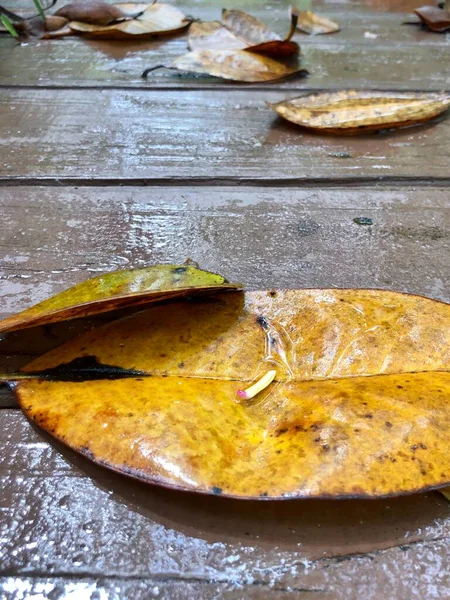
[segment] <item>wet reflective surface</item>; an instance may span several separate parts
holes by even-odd
[[[401,24],[422,1],[316,2],[313,9],[339,22],[344,29],[334,36],[294,36],[302,48],[302,67],[311,71],[309,80],[289,80],[271,88],[240,88],[208,78],[157,71],[147,84],[139,79],[143,69],[186,52],[186,35],[126,46],[69,39],[20,45],[1,35],[3,92],[0,125],[3,157],[2,178],[19,177],[23,185],[1,188],[2,226],[0,234],[0,309],[2,318],[101,272],[162,262],[182,262],[189,256],[206,268],[256,288],[287,287],[377,287],[405,290],[449,301],[448,125],[446,121],[402,132],[351,141],[303,134],[274,117],[264,103],[298,95],[303,89],[386,89],[437,90],[448,89],[449,36],[432,34],[415,25]],[[376,600],[390,596],[406,600],[450,597],[448,570],[448,504],[436,493],[384,501],[245,503],[160,490],[106,472],[35,431],[18,411],[12,394],[0,387],[1,410],[0,560],[2,593],[9,599],[74,597],[78,600],[173,598],[241,598]],[[0,343],[2,369],[17,369],[36,356],[96,324],[92,319],[11,335]],[[287,18],[285,2],[258,3],[245,0],[226,4],[252,12],[283,36]],[[218,19],[222,5],[195,0],[176,5],[197,18]],[[29,0],[17,0],[13,5],[29,9]],[[157,178],[158,187],[140,187]],[[38,186],[40,177],[55,187]]]

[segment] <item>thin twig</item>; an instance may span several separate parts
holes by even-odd
[[[145,79],[149,73],[158,69],[165,68],[166,68],[166,66],[162,64],[146,69],[142,74],[141,77]]]
[[[24,18],[12,12],[0,5],[0,14],[2,14],[9,18],[12,21],[19,22],[24,21]]]

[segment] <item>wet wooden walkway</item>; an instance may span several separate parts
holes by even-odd
[[[340,22],[345,29],[335,36],[298,36],[309,79],[245,86],[158,70],[146,83],[139,78],[144,68],[185,52],[186,36],[131,46],[68,39],[17,46],[5,35],[0,35],[0,211],[0,314],[1,318],[102,271],[193,259],[203,267],[255,287],[374,287],[402,290],[450,301],[450,202],[449,197],[450,119],[394,133],[356,138],[325,137],[305,133],[276,118],[264,103],[294,96],[301,90],[350,88],[421,90],[450,90],[450,38],[401,23],[420,0],[347,0],[315,4],[315,8]],[[91,600],[164,598],[233,599],[426,599],[450,597],[449,561],[450,505],[437,493],[380,501],[249,503],[177,493],[141,485],[104,471],[49,440],[25,421],[8,389],[0,387],[0,597],[9,600],[32,598]],[[0,342],[0,367],[14,369],[93,323],[79,322],[16,333]],[[268,3],[232,0],[226,6],[248,9],[282,33],[287,27],[287,5],[279,0]],[[219,18],[220,4],[188,0],[178,3],[188,14],[205,19]],[[16,0],[14,7],[32,2]]]

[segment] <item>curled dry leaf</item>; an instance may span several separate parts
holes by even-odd
[[[126,16],[118,6],[95,0],[87,2],[73,2],[61,8],[53,14],[62,17],[70,21],[78,21],[94,25],[107,25],[124,19]]]
[[[37,359],[25,368],[26,373],[46,371],[53,381],[33,379],[14,384],[20,405],[33,421],[70,447],[102,465],[145,481],[180,489],[245,498],[316,497],[378,497],[410,493],[450,484],[450,455],[447,448],[450,417],[450,306],[424,298],[385,291],[383,290],[307,290],[235,292],[157,306],[94,330]],[[103,368],[110,375],[102,380],[81,381],[73,375],[82,364],[85,372]],[[265,378],[264,390],[251,399],[240,399],[236,393]]]
[[[90,279],[0,322],[0,333],[47,324],[79,317],[83,317],[123,308],[204,291],[212,291],[216,289],[235,289],[242,286],[228,283],[222,276],[198,269],[188,265],[160,265],[140,269],[116,271]]]
[[[429,29],[436,32],[444,32],[450,29],[450,11],[442,9],[435,6],[424,6],[413,11]]]
[[[193,51],[202,50],[243,50],[248,46],[245,42],[238,38],[218,21],[211,22],[193,22],[189,29],[188,48]]]
[[[287,56],[298,55],[300,51],[298,44],[290,40],[294,34],[297,20],[297,15],[292,15],[291,29],[284,40],[258,19],[240,10],[223,10],[222,12],[222,23],[217,21],[193,24],[189,32],[188,47],[192,50],[226,50],[235,49],[275,56]]]
[[[326,34],[334,33],[340,31],[340,27],[339,24],[327,18],[310,11],[299,11],[296,9],[292,9],[293,13],[297,14],[298,19],[297,22],[297,28],[305,33],[313,35]]]
[[[334,134],[357,134],[380,129],[404,127],[429,120],[441,114],[450,106],[450,95],[443,93],[383,92],[361,91],[343,91],[339,92],[312,94],[307,94],[285,101],[268,105],[282,117],[298,125],[323,132]]]
[[[159,65],[146,70],[142,75],[145,79],[150,72],[160,68],[165,68],[210,75],[235,81],[246,82],[255,82],[272,81],[295,75],[304,77],[308,72],[282,63],[260,54],[255,54],[242,50],[200,50],[190,52],[178,58],[166,65]]]
[[[125,20],[106,26],[98,26],[79,21],[71,21],[69,25],[71,29],[79,34],[89,35],[91,37],[99,37],[111,39],[126,39],[130,37],[151,37],[155,35],[171,33],[187,27],[191,21],[178,9],[170,5],[159,3],[155,3],[151,5],[145,5],[138,3],[120,3],[113,6],[118,8],[125,17]]]

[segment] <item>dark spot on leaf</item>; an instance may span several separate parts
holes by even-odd
[[[264,331],[267,331],[269,329],[269,325],[268,322],[264,316],[258,316],[256,320],[257,324],[261,326],[262,327]]]
[[[38,377],[42,380],[58,381],[77,382],[100,380],[112,380],[126,378],[135,378],[146,374],[141,371],[99,363],[95,356],[84,356],[75,359],[68,363],[64,363],[52,368],[29,373]]]
[[[221,495],[223,490],[222,489],[222,488],[215,486],[213,486],[211,490],[211,492],[215,495]]]
[[[420,446],[416,445],[412,445],[410,448],[411,452],[415,452],[418,448]]]
[[[271,290],[270,292],[269,290],[269,296],[273,298],[277,296],[277,292],[275,290]]]
[[[175,274],[181,274],[186,272],[187,271],[187,267],[176,267],[171,271]]]
[[[276,434],[277,437],[289,431],[288,430],[287,428],[282,428],[278,430]]]
[[[323,446],[322,444],[322,448],[324,452],[328,452],[330,450],[330,446],[328,444],[324,444]]]
[[[178,365],[178,368],[184,368],[185,365],[184,362],[180,362]]]
[[[427,446],[425,444],[421,443],[419,445],[422,449],[426,450],[424,449],[427,449]]]
[[[259,495],[262,497],[266,497],[268,496],[268,492],[264,492]]]
[[[390,428],[392,427],[392,423],[391,423],[388,421],[386,421],[385,424],[386,427]]]
[[[370,413],[368,413],[364,415],[364,418],[371,419],[373,418],[373,415]]]
[[[397,385],[398,390],[399,389],[403,389],[403,386],[399,385]]]

